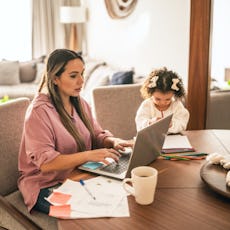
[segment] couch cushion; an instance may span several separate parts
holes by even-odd
[[[36,77],[37,67],[37,63],[44,63],[46,56],[44,55],[40,57],[35,59],[24,62],[21,62],[19,63],[20,67],[20,82],[25,83],[29,82],[33,82],[34,81]]]
[[[134,71],[130,70],[132,71],[122,71],[114,73],[111,80],[111,85],[129,84],[132,84],[133,83],[133,79]]]
[[[19,62],[17,61],[1,61],[0,64],[0,85],[15,85],[20,83],[19,74]]]
[[[8,86],[10,85],[0,85],[0,97],[1,99],[4,95],[8,95],[10,99],[14,98],[23,97],[27,97],[31,99],[33,99],[33,98],[37,91],[38,87],[38,85],[37,84],[29,83],[21,83],[17,85]]]
[[[20,62],[20,82],[24,83],[25,82],[31,82],[35,79],[36,71],[36,65],[34,61],[29,61],[25,62]]]
[[[13,229],[18,230],[28,230],[20,224],[15,218],[13,218],[11,214],[2,207],[0,207],[0,230],[9,230]]]
[[[32,210],[32,211],[33,212],[29,213],[24,203],[21,193],[18,191],[15,192],[7,196],[6,197],[7,200],[22,213],[26,216],[43,229],[56,230],[57,230],[57,219],[53,217],[51,217],[43,213],[36,211]]]

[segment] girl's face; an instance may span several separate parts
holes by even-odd
[[[84,66],[83,62],[79,59],[72,59],[74,60],[70,60],[65,67],[65,71],[58,77],[55,78],[54,82],[57,86],[59,90],[59,92],[62,98],[70,97],[71,96],[75,97],[79,96],[81,90],[84,82],[83,75],[84,70]]]
[[[152,98],[153,102],[157,108],[158,109],[162,111],[167,110],[170,105],[172,101],[172,99],[174,95],[175,94],[171,91],[166,93],[163,93],[159,91],[155,91],[152,95]]]

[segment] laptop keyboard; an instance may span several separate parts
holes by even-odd
[[[120,157],[119,162],[120,163],[113,162],[110,164],[100,169],[100,170],[113,173],[118,174],[120,174],[127,170],[129,160],[130,156],[129,154],[128,156],[124,156]]]

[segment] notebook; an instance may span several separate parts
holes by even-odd
[[[164,142],[162,149],[162,153],[175,153],[188,152],[192,152],[196,150],[193,148],[186,135],[182,135],[178,134],[177,135],[173,134],[174,135],[167,135]]]
[[[131,170],[138,166],[143,166],[148,165],[151,163],[160,155],[162,148],[169,126],[170,122],[172,118],[172,115],[168,115],[170,116],[165,117],[153,124],[139,131],[137,134],[134,146],[132,152],[129,154],[125,154],[119,158],[119,165],[115,162],[108,165],[105,165],[101,163],[93,162],[88,162],[80,166],[79,169],[90,172],[100,175],[106,176],[122,180],[123,179],[131,176]],[[125,166],[125,168],[122,167]]]

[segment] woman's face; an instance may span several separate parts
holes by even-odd
[[[155,91],[152,95],[152,99],[154,103],[157,108],[157,109],[161,110],[165,111],[164,110],[168,109],[168,108],[170,105],[172,101],[172,99],[174,95],[175,94],[171,91],[166,93],[163,93],[159,91]]]
[[[69,96],[75,97],[79,96],[81,90],[84,82],[83,74],[84,70],[84,66],[83,62],[79,59],[72,59],[74,60],[70,60],[65,67],[65,71],[58,77],[55,78],[54,82],[57,86],[59,90],[59,92],[62,98],[65,97],[71,97]]]

